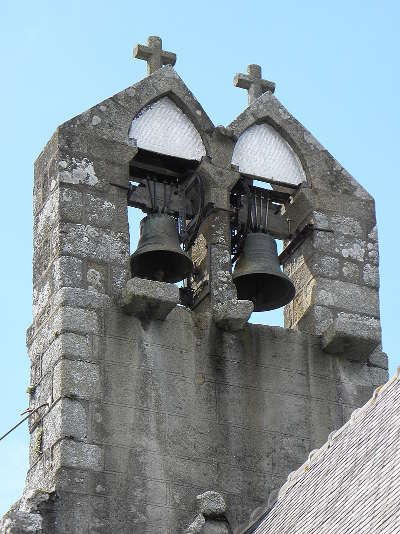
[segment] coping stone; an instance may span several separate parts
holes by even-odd
[[[223,330],[232,331],[237,331],[242,329],[247,323],[254,309],[254,306],[252,302],[247,300],[229,300],[224,303],[216,305],[214,311],[214,315],[217,326]]]
[[[153,319],[158,320],[164,320],[167,316],[176,306],[179,302],[179,288],[174,284],[155,281],[136,277],[129,280],[122,294],[122,306],[125,312],[130,315],[134,315],[139,318]]]
[[[342,320],[339,315],[322,336],[322,347],[324,351],[330,354],[339,354],[351,360],[366,361],[379,344],[381,339],[380,327],[374,324],[368,325],[368,320],[360,317],[358,320]]]

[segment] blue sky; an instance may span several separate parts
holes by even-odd
[[[392,375],[400,361],[396,340],[399,288],[398,206],[399,116],[398,89],[399,24],[400,3],[388,0],[289,1],[249,0],[243,2],[228,0],[194,2],[153,0],[149,3],[129,0],[14,1],[3,0],[0,18],[2,128],[0,134],[2,199],[0,232],[3,253],[0,265],[1,326],[0,347],[0,435],[15,423],[27,405],[26,387],[29,383],[29,365],[25,345],[25,331],[31,320],[32,192],[33,162],[57,125],[139,80],[146,75],[145,63],[132,60],[132,47],[138,42],[145,44],[148,35],[161,35],[165,49],[178,53],[176,69],[203,106],[215,124],[227,124],[246,107],[246,92],[233,87],[232,80],[235,72],[244,72],[248,63],[262,64],[264,78],[277,82],[276,95],[281,101],[376,199],[381,259],[381,305],[384,349],[389,355]],[[25,424],[0,444],[0,516],[20,496],[27,467],[28,432]],[[281,312],[255,317],[270,324],[279,324]]]

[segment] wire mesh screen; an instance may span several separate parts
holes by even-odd
[[[129,132],[129,138],[136,139],[138,147],[144,149],[162,154],[195,160],[200,160],[206,153],[204,145],[198,132],[184,113],[168,97],[164,97],[144,108],[140,113],[132,122]]]
[[[232,163],[239,166],[239,170],[242,172],[296,185],[305,181],[305,175],[299,159],[291,147],[273,127],[268,124],[258,124],[250,127],[240,136],[236,144],[233,155]]]

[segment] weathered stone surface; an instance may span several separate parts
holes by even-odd
[[[15,511],[11,511],[6,514],[0,522],[0,530],[2,534],[42,534],[42,518],[40,514],[36,513],[30,513],[17,510]]]
[[[377,347],[372,353],[369,358],[369,361],[371,365],[387,370],[388,368],[388,357],[386,353],[382,351],[380,347]]]
[[[164,320],[167,316],[179,302],[179,289],[175,284],[171,284],[138,278],[131,278],[127,283],[122,296],[122,306],[125,312],[136,316],[142,318],[158,320]]]
[[[222,304],[216,304],[214,311],[216,324],[222,329],[230,331],[236,331],[242,329],[248,321],[254,308],[254,306],[252,302],[244,300],[230,300]]]
[[[347,357],[352,360],[367,360],[370,355],[379,344],[381,340],[381,333],[380,324],[377,319],[370,317],[364,317],[354,314],[340,313],[330,327],[327,329],[322,338],[322,346],[325,351],[331,354],[336,354]]]
[[[226,504],[223,497],[220,493],[213,491],[208,491],[196,497],[198,505],[198,511],[206,517],[213,517],[218,516],[226,512]]]
[[[375,265],[365,264],[363,270],[363,280],[366,285],[377,288],[378,286],[379,288],[379,271],[377,265]]]
[[[82,283],[82,272],[83,264],[82,260],[71,256],[61,256],[54,261],[54,284],[56,289],[67,286],[70,287],[81,287]]]
[[[54,445],[57,441],[65,436],[81,441],[87,441],[89,428],[88,423],[88,415],[86,412],[85,407],[81,402],[67,398],[62,398],[52,407],[43,419],[42,449],[44,450]]]
[[[227,523],[221,521],[211,520],[206,520],[206,522],[200,532],[203,534],[230,534],[230,529]]]
[[[65,359],[61,359],[54,368],[53,377],[53,397],[55,400],[64,396],[70,396],[84,398],[97,398],[101,397],[102,391],[100,379],[100,370],[98,365],[94,363]]]
[[[313,302],[318,305],[326,305],[341,310],[351,312],[362,313],[374,317],[379,318],[379,303],[377,291],[368,287],[363,287],[353,283],[348,283],[337,280],[326,280],[322,279],[314,288],[313,295]]]
[[[77,288],[72,288],[66,287],[60,289],[53,297],[54,307],[63,306],[76,306],[80,308],[102,309],[103,310],[111,306],[111,299],[103,293]]]
[[[100,471],[104,469],[104,454],[103,450],[100,446],[96,445],[79,442],[68,439],[64,439],[56,444],[53,450],[54,459],[54,463],[59,467],[63,466],[81,469],[87,469],[95,471]]]
[[[185,532],[185,534],[193,534],[197,533],[208,534],[229,534],[232,532],[225,516],[226,506],[225,500],[221,494],[215,491],[208,491],[196,497],[199,514],[189,526]]]
[[[203,531],[203,527],[205,523],[205,517],[201,514],[199,514],[189,526],[187,530],[186,529],[185,534],[193,534],[200,533]]]
[[[47,401],[49,411],[31,422],[31,467],[27,479],[25,495],[32,489],[56,490],[57,497],[45,505],[46,534],[80,534],[84,532],[140,532],[144,534],[174,534],[183,530],[194,515],[195,496],[211,488],[223,493],[232,529],[244,521],[250,510],[261,505],[289,473],[304,461],[310,448],[320,445],[386,376],[387,362],[379,347],[372,352],[371,346],[380,339],[378,292],[378,248],[373,200],[271,93],[260,97],[227,129],[215,126],[172,68],[166,66],[139,83],[105,101],[61,126],[40,155],[35,167],[34,202],[34,324],[27,337],[32,365],[31,407]],[[207,152],[197,169],[203,178],[207,215],[201,226],[193,255],[206,296],[195,312],[180,306],[178,286],[141,279],[130,279],[126,188],[129,183],[129,163],[139,150],[127,137],[131,121],[145,106],[167,93],[198,129]],[[248,127],[263,120],[275,125],[299,156],[308,178],[284,209],[294,233],[310,223],[315,226],[285,262],[285,270],[297,287],[296,298],[285,309],[286,329],[247,324],[252,303],[237,301],[231,273],[231,220],[230,191],[241,175],[230,164],[236,138]],[[191,525],[189,532],[229,533],[218,498]]]
[[[64,223],[61,240],[61,252],[66,255],[73,254],[80,257],[87,257],[91,259],[106,262],[112,262],[123,263],[127,261],[129,254],[129,242],[126,235],[122,233],[100,228],[91,225]]]
[[[80,308],[76,308],[69,306],[61,306],[56,311],[52,317],[52,323],[53,329],[51,334],[54,338],[63,332],[70,331],[80,334],[95,333],[99,333],[101,330],[98,317],[95,311]]]

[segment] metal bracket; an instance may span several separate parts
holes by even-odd
[[[281,253],[279,256],[280,263],[284,264],[287,260],[300,245],[305,241],[307,237],[311,235],[313,232],[318,231],[330,233],[334,233],[333,229],[328,229],[316,227],[313,223],[308,223],[299,231],[295,234],[289,243]]]

